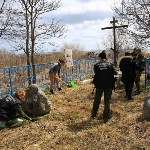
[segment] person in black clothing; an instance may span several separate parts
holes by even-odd
[[[23,90],[19,90],[14,94],[16,95],[11,96],[13,95],[9,95],[1,99],[0,100],[0,121],[4,121],[8,122],[14,119],[19,118],[23,118],[27,120],[33,121],[36,119],[32,118],[31,118],[25,114],[23,110],[21,105],[21,101],[24,101],[25,99],[26,92]]]
[[[124,83],[125,87],[126,97],[128,100],[132,100],[133,99],[132,96],[132,92],[136,76],[136,70],[144,71],[144,68],[141,67],[137,65],[135,61],[133,61],[133,58],[131,53],[127,52],[126,51],[125,56],[123,56],[120,60],[119,66],[121,73],[122,71],[122,76],[121,81]]]
[[[146,65],[145,57],[144,56],[142,53],[141,49],[139,48],[135,48],[133,49],[134,59],[133,59],[137,64],[137,65],[141,67],[145,67]],[[136,72],[135,84],[136,88],[135,94],[137,95],[140,94],[141,91],[140,84],[141,79],[142,71],[138,70]]]
[[[112,92],[114,85],[114,75],[118,74],[117,73],[113,64],[109,62],[106,61],[106,54],[103,50],[103,52],[99,54],[99,57],[100,61],[94,65],[94,74],[95,72],[94,78],[94,82],[93,80],[96,90],[93,105],[93,106],[91,114],[91,118],[95,118],[97,114],[99,107],[99,105],[101,101],[102,94],[104,93],[104,104],[103,119],[105,124],[110,118],[111,117],[110,104],[110,103]]]

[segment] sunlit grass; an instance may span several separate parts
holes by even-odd
[[[93,101],[93,94],[92,96],[93,84],[80,84],[74,88],[70,88],[64,87],[62,91],[55,91],[55,95],[50,95],[48,89],[45,90],[46,94],[52,102],[52,109],[50,113],[42,117],[36,122],[29,122],[20,127],[12,129],[4,129],[0,131],[0,139],[1,137],[0,146],[0,150],[7,150],[11,149],[16,150],[59,150],[96,150],[148,150],[149,146],[150,136],[149,137],[150,129],[150,122],[144,120],[140,120],[142,113],[143,107],[144,97],[150,94],[149,90],[142,89],[142,94],[134,96],[134,101],[127,101],[124,96],[124,89],[116,89],[112,96],[111,107],[112,112],[112,117],[105,125],[102,120],[103,106],[103,96],[102,98],[102,102],[100,106],[98,115],[96,120],[90,120],[90,115],[92,107]]]

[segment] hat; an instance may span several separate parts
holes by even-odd
[[[103,59],[106,59],[106,55],[105,51],[103,51],[97,56]]]

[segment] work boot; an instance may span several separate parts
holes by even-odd
[[[63,88],[58,88],[59,91],[63,90],[61,89]]]
[[[110,113],[106,115],[103,114],[103,122],[106,123],[112,118],[113,112],[114,111],[110,110]]]
[[[107,117],[103,118],[103,122],[106,123],[113,117],[111,116],[109,117]]]
[[[50,89],[50,93],[53,94],[54,94],[53,89]]]
[[[125,98],[128,100],[133,100],[132,96],[130,95]]]
[[[128,98],[126,99],[128,100],[135,100],[131,97],[130,97]]]
[[[109,120],[109,118],[104,118],[103,121],[105,123],[107,123]]]
[[[133,100],[132,95],[131,94],[127,94],[126,97],[127,100]]]
[[[140,94],[140,90],[138,90],[134,92],[134,95],[139,95]]]

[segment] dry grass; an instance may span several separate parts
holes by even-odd
[[[55,95],[49,95],[49,91],[46,91],[53,105],[52,111],[47,116],[41,117],[38,121],[30,123],[29,121],[22,126],[17,128],[9,129],[4,129],[0,131],[0,150],[149,150],[150,140],[150,122],[139,120],[142,113],[143,104],[143,100],[144,96],[150,94],[148,91],[144,91],[139,95],[134,97],[134,101],[125,101],[124,94],[124,90],[117,90],[113,95],[111,104],[111,108],[113,112],[113,115],[110,121],[104,124],[102,120],[103,102],[103,98],[99,110],[99,115],[97,119],[93,120],[89,119],[92,106],[93,102],[93,96],[91,93],[93,88],[91,84],[84,85],[79,85],[74,88],[67,88],[60,92],[56,91]]]
[[[18,55],[12,52],[0,49],[0,68],[4,67],[13,66],[19,66],[26,65],[27,63],[26,55],[24,54],[18,54]],[[64,52],[60,51],[61,52],[44,53],[46,54],[40,53],[36,53],[34,56],[35,64],[39,64],[51,62],[58,62],[59,58],[65,57],[64,56]],[[77,59],[87,58],[88,56],[86,51],[73,51],[72,58],[73,56],[73,60],[79,60]]]

